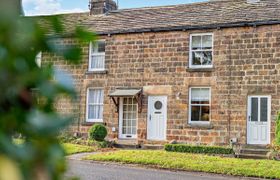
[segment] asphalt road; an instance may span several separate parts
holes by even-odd
[[[185,172],[179,171],[179,172],[163,170],[151,169],[133,166],[112,164],[98,163],[86,161],[74,160],[69,160],[69,170],[67,173],[66,177],[80,177],[81,180],[218,180],[241,179],[245,178],[238,178],[228,176],[224,176],[211,174],[201,173]]]

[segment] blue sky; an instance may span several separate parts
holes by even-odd
[[[90,0],[21,0],[23,1],[23,5],[25,12],[26,15],[32,15],[53,14],[63,13],[78,12],[83,12],[88,10],[88,1]],[[154,6],[167,5],[184,4],[188,3],[205,1],[207,0],[119,0],[119,7],[120,9],[127,8],[134,8],[141,7]]]

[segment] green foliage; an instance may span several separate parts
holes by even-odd
[[[97,150],[95,147],[82,145],[68,143],[64,143],[63,146],[65,150],[67,155],[75,154],[80,153],[89,152],[93,152]]]
[[[83,137],[76,136],[72,136],[74,135],[70,133],[66,131],[59,134],[58,138],[61,143],[67,143],[81,145],[90,146],[96,148],[108,148],[112,147],[112,144],[110,142],[103,140],[105,141],[99,141],[87,139]]]
[[[178,170],[194,171],[214,173],[229,175],[243,176],[248,177],[248,176],[264,178],[273,179],[280,179],[280,164],[278,161],[268,160],[239,159],[235,158],[228,158],[216,156],[212,156],[201,154],[178,153],[174,152],[161,151],[131,150],[122,150],[124,151],[119,151],[103,153],[92,155],[86,158],[87,160],[102,161],[119,162],[124,163],[146,165],[154,167]]]
[[[97,146],[100,148],[110,148],[111,146],[110,142],[103,140],[105,141],[96,141]]]
[[[276,122],[276,139],[275,142],[276,140],[276,145],[280,146],[280,114],[279,112]]]
[[[54,179],[62,179],[65,166],[64,150],[57,138],[58,133],[72,121],[72,117],[67,117],[59,115],[55,110],[53,104],[59,96],[65,95],[75,100],[75,92],[71,77],[65,73],[56,73],[60,70],[55,68],[50,64],[39,68],[35,62],[36,55],[41,52],[60,56],[70,63],[77,63],[81,55],[81,50],[79,44],[68,46],[58,47],[56,43],[53,39],[63,39],[64,28],[59,17],[55,16],[43,19],[30,18],[19,16],[19,6],[14,6],[12,3],[19,5],[21,0],[4,0],[0,2],[0,84],[1,88],[0,103],[0,157],[15,164],[21,173],[22,177],[29,180],[36,179]],[[79,27],[73,33],[73,37],[82,43],[94,40],[94,34],[91,35]],[[18,144],[14,143],[12,138],[13,134],[21,134],[25,139],[24,143]],[[33,95],[35,88],[37,96],[42,100],[38,105],[37,100]],[[6,173],[2,166],[0,173],[2,175]]]
[[[165,150],[168,151],[175,152],[192,153],[212,154],[233,154],[234,152],[232,148],[223,147],[209,146],[195,146],[183,144],[166,144],[165,146]]]
[[[89,139],[92,140],[100,141],[104,141],[104,140],[107,135],[107,130],[105,126],[101,124],[96,124],[92,126],[89,131]]]

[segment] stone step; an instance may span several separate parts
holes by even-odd
[[[148,144],[144,144],[143,146],[142,144],[142,149],[149,150],[163,150],[164,148],[164,146],[162,145]]]
[[[140,145],[136,144],[120,144],[116,143],[113,145],[115,148],[128,149],[139,149],[142,147]]]
[[[133,140],[117,140],[114,144],[113,146],[117,148],[128,149],[137,149],[141,148],[141,147],[137,141]]]
[[[264,145],[245,145],[241,146],[241,149],[264,149],[264,150],[268,149],[268,147]]]
[[[255,149],[248,148],[244,149],[241,149],[240,153],[243,154],[256,154],[261,155],[265,155],[270,151],[267,149]]]
[[[245,153],[247,154],[243,153],[239,155],[238,154],[237,158],[252,159],[267,159],[267,156],[266,155],[258,154],[249,154]]]

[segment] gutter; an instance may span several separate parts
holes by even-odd
[[[175,31],[179,31],[196,30],[215,29],[227,28],[240,27],[255,27],[265,25],[271,25],[280,24],[280,20],[269,20],[265,21],[261,21],[243,22],[232,23],[214,24],[205,25],[191,26],[179,26],[169,27],[149,28],[136,29],[119,31],[100,32],[96,32],[96,34],[101,35],[106,35],[111,34],[109,35],[120,34],[138,33],[149,32],[156,32]]]
[[[280,24],[280,20],[268,20],[264,21],[258,21],[238,22],[232,23],[212,24],[207,25],[187,26],[181,26],[167,27],[151,28],[147,28],[133,29],[127,30],[113,31],[95,32],[95,34],[100,35],[107,35],[126,34],[140,33],[151,32],[159,32],[176,31],[180,31],[197,30],[201,30],[218,29],[227,28],[246,27],[254,27],[268,25],[275,25]],[[67,38],[68,37],[73,37],[73,36],[72,32],[67,34],[59,35],[51,35],[51,38],[63,37]]]

